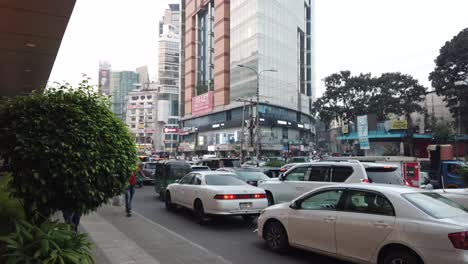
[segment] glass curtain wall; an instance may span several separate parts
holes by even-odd
[[[204,10],[199,11],[197,18],[197,80],[196,93],[197,95],[205,93],[210,90],[214,90],[214,0],[211,0],[206,6]]]

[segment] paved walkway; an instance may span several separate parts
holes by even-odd
[[[207,249],[179,235],[174,231],[168,229],[135,212],[132,217],[126,217],[123,208],[107,205],[98,210],[98,212],[83,217],[81,221],[81,226],[84,231],[88,233],[90,237],[96,245],[95,252],[96,263],[111,264],[132,264],[187,263],[194,264],[217,263],[224,264],[231,263]]]

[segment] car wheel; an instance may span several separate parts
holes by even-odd
[[[165,199],[165,204],[166,210],[171,211],[175,208],[175,207],[171,200],[171,196],[169,192],[166,192]]]
[[[273,251],[281,253],[286,251],[289,246],[289,244],[287,234],[283,226],[280,222],[275,221],[267,224],[264,229],[264,239],[268,247]]]
[[[254,215],[242,215],[242,219],[247,223],[251,223],[253,221],[255,217]]]
[[[419,258],[412,252],[408,250],[400,249],[398,250],[392,251],[390,252],[384,257],[383,264],[421,264],[421,262]]]
[[[206,215],[205,214],[203,205],[201,201],[200,200],[196,200],[194,206],[194,212],[195,218],[197,223],[201,224],[205,223],[206,219]]]
[[[268,206],[274,205],[274,200],[273,196],[271,192],[266,192],[267,199],[268,203]]]

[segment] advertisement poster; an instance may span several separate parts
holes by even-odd
[[[110,93],[110,71],[106,69],[100,69],[98,79],[99,77],[99,90],[101,94],[109,95]]]
[[[370,147],[368,137],[368,126],[367,115],[362,115],[364,116],[358,116],[357,119],[357,126],[360,148],[365,150],[366,149],[370,149]]]
[[[213,93],[214,92],[210,91],[206,93],[192,98],[192,116],[196,116],[206,114],[211,112],[213,107]]]

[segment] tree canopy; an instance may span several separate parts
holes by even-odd
[[[28,217],[35,216],[34,211],[45,217],[58,210],[66,209],[83,213],[94,210],[114,196],[122,192],[130,175],[136,166],[136,148],[132,137],[127,128],[109,109],[109,102],[95,93],[85,79],[77,89],[67,86],[58,87],[24,96],[19,96],[2,101],[0,105],[0,152],[6,160],[9,160],[13,178],[11,184],[13,196],[23,199]]]
[[[429,78],[437,94],[444,97],[444,101],[446,102],[449,109],[456,118],[460,117],[462,123],[467,124],[468,122],[468,99],[468,28],[463,30],[451,40],[446,42],[444,46],[440,49],[440,53],[435,60],[436,66],[433,72],[430,73]]]
[[[369,73],[352,76],[350,71],[342,71],[331,75],[324,79],[326,90],[323,96],[314,103],[313,109],[325,123],[329,123],[333,120],[340,119],[346,121],[352,121],[359,115],[375,113],[380,120],[384,120],[388,114],[392,114],[401,115],[423,110],[419,103],[424,99],[426,88],[410,75],[398,73],[385,73],[378,77],[374,77]]]

